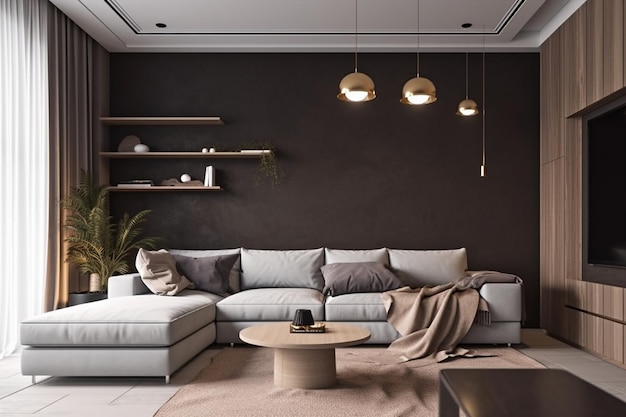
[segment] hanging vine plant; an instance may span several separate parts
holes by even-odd
[[[270,152],[263,153],[259,159],[259,163],[256,178],[256,185],[261,185],[265,180],[269,181],[272,186],[276,186],[280,184],[282,180],[283,174],[279,167],[274,146],[267,142],[255,142],[246,146],[245,149],[252,149],[265,150]]]

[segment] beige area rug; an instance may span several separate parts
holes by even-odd
[[[213,358],[212,363],[202,370],[196,379],[183,387],[157,412],[156,417],[198,417],[202,416],[227,417],[265,417],[269,416],[292,417],[343,417],[354,416],[363,417],[438,416],[438,374],[441,369],[454,368],[543,368],[541,364],[512,348],[502,347],[474,348],[478,354],[490,354],[495,355],[490,357],[459,358],[440,363],[412,367],[410,362],[390,365],[372,364],[372,358],[386,350],[380,347],[341,348],[336,352],[338,384],[334,388],[321,390],[283,389],[273,385],[273,350],[268,348],[236,347],[224,349]]]

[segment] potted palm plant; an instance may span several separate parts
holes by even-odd
[[[112,274],[129,272],[127,258],[131,251],[142,247],[153,249],[160,239],[155,237],[141,237],[141,224],[145,222],[151,210],[144,210],[132,216],[125,212],[118,223],[114,223],[109,213],[109,191],[107,186],[98,184],[90,173],[82,169],[78,187],[73,187],[67,197],[63,200],[62,205],[68,212],[64,227],[67,232],[65,240],[68,244],[66,256],[66,261],[77,266],[82,273],[90,273],[89,292],[106,292],[108,279]]]

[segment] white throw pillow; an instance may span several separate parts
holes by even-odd
[[[309,288],[322,291],[325,283],[320,269],[323,265],[323,248],[304,250],[258,250],[241,248],[241,290],[257,288],[273,288],[277,287],[288,288]]]
[[[396,272],[401,281],[405,284],[413,288],[422,287],[426,285],[438,285],[448,283],[464,276],[467,269],[467,256],[465,247],[460,249],[442,250],[418,250],[388,249],[391,269]]]
[[[176,266],[176,262],[172,255],[165,250],[151,251],[140,248],[137,254],[135,265],[144,283],[154,294],[161,295],[175,295],[187,288],[194,288],[194,286],[188,279],[177,272]]]

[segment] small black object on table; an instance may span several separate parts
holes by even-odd
[[[301,309],[297,309],[294,318],[290,326],[290,333],[325,333],[325,327],[324,323],[316,323],[312,315],[311,310]]]

